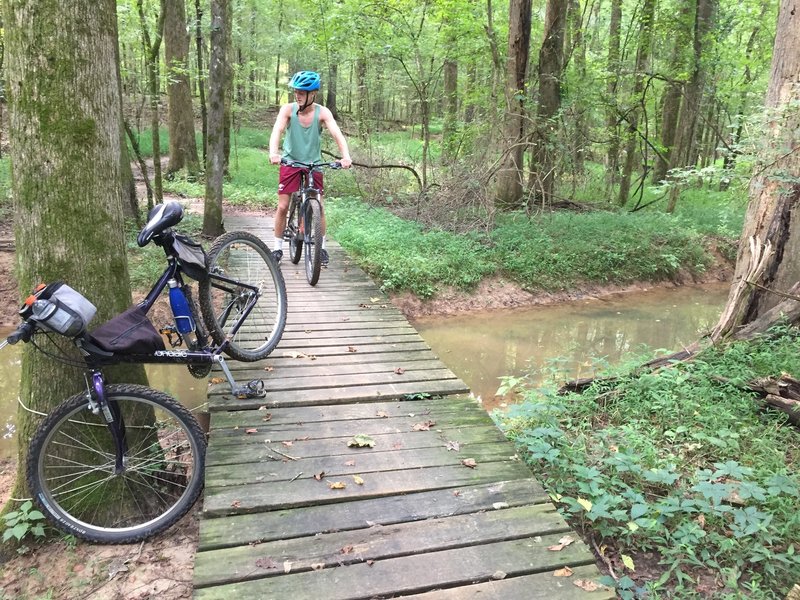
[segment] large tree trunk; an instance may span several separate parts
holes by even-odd
[[[203,228],[203,233],[214,238],[223,232],[222,211],[224,170],[225,166],[225,89],[227,80],[226,65],[226,49],[225,18],[227,13],[226,6],[228,0],[211,0],[211,53],[209,63],[208,143],[206,166],[206,181]]]
[[[185,12],[184,0],[175,0],[164,3],[165,19],[164,30],[165,60],[167,75],[169,150],[169,161],[167,173],[174,173],[185,168],[191,174],[196,174],[199,170],[199,161],[195,137],[194,119],[188,63],[189,41]]]
[[[138,0],[137,4],[141,27],[142,43],[146,58],[146,65],[151,115],[152,148],[154,175],[154,181],[153,186],[156,204],[163,201],[160,137],[159,61],[160,49],[163,32],[165,10],[163,6],[167,0],[161,0],[161,8],[158,19],[155,37],[152,41],[144,12],[143,0]]]
[[[544,38],[539,54],[538,71],[539,90],[535,130],[533,135],[532,146],[533,158],[531,167],[532,189],[536,192],[533,196],[545,206],[550,205],[555,187],[555,151],[556,137],[559,127],[556,118],[561,106],[561,94],[560,90],[563,59],[564,40],[568,0],[548,0],[545,19]],[[528,208],[532,208],[530,202]]]
[[[90,4],[80,0],[60,0],[45,7],[37,0],[5,0],[3,4],[7,55],[6,77],[10,114],[11,162],[18,277],[22,297],[28,294],[37,283],[64,280],[98,306],[94,325],[125,309],[131,302],[123,225],[120,162],[121,103],[117,75],[116,6],[114,0],[98,0]],[[23,352],[20,396],[21,403],[36,411],[48,412],[57,402],[85,388],[85,383],[75,369],[53,360],[27,345]],[[17,416],[18,454],[18,479],[11,497],[27,497],[23,475],[28,441],[39,419],[34,413],[20,410]],[[141,366],[126,372],[126,381],[146,381]],[[46,340],[39,340],[48,349],[53,350]]]
[[[797,209],[800,204],[800,155],[797,151],[787,152],[786,148],[797,148],[799,143],[800,113],[792,105],[800,94],[800,13],[796,0],[781,0],[775,38],[770,79],[765,104],[770,120],[764,134],[762,157],[755,163],[760,166],[751,180],[750,199],[740,243],[733,283],[726,307],[712,334],[712,339],[717,340],[756,320],[780,302],[782,297],[769,291],[786,292],[800,279],[800,222],[797,218]]]
[[[506,96],[506,113],[504,117],[504,158],[497,175],[497,207],[503,210],[513,210],[521,207],[524,145],[525,83],[529,52],[531,27],[531,14],[532,4],[531,0],[510,0],[509,21]]]
[[[195,29],[196,56],[197,64],[197,76],[198,92],[201,114],[202,136],[202,157],[204,165],[206,160],[207,134],[207,107],[205,93],[205,82],[203,62],[203,49],[204,47],[202,33],[202,10],[200,0],[195,0],[195,12],[196,16]]]
[[[339,118],[337,103],[338,65],[339,58],[335,57],[330,66],[328,72],[328,81],[326,85],[326,106],[332,113],[335,119]]]

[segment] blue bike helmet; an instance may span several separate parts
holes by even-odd
[[[289,87],[295,90],[308,91],[320,90],[320,76],[318,73],[311,71],[299,71],[293,75],[289,83]]]

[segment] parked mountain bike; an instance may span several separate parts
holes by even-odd
[[[301,169],[300,189],[292,194],[288,211],[287,226],[284,232],[284,239],[289,242],[289,256],[293,264],[298,264],[301,256],[304,252],[306,277],[310,285],[315,286],[319,280],[322,263],[322,227],[324,215],[321,199],[322,192],[314,185],[314,173],[321,173],[323,168],[342,169],[341,162],[323,163],[306,163],[282,160],[281,164]]]
[[[195,376],[206,376],[214,363],[221,368],[236,397],[263,397],[263,381],[257,380],[241,385],[234,380],[222,354],[247,362],[264,358],[277,346],[287,320],[285,283],[267,245],[247,232],[230,232],[216,239],[207,256],[200,245],[170,229],[182,219],[183,210],[177,202],[155,206],[138,238],[140,247],[152,242],[165,249],[167,269],[143,301],[89,332],[86,328],[97,310],[89,300],[62,282],[38,287],[19,309],[23,322],[1,345],[29,342],[46,354],[83,370],[87,389],[61,402],[42,420],[31,439],[26,464],[27,484],[39,509],[60,529],[83,539],[104,543],[127,543],[147,538],[171,526],[192,507],[203,487],[206,442],[204,432],[191,412],[165,393],[138,384],[106,384],[103,367],[125,363],[186,363]],[[167,288],[175,323],[157,330],[148,318],[148,312]],[[200,314],[197,310],[184,275],[199,281]],[[163,334],[172,348],[166,349]]]

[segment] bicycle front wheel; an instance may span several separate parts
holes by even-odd
[[[307,202],[305,217],[305,269],[307,279],[310,285],[314,286],[319,281],[321,266],[322,236],[322,214],[321,203],[317,197],[310,197]]]
[[[202,489],[206,443],[204,434],[193,415],[168,395],[140,385],[120,384],[105,386],[109,406],[119,428],[124,451],[119,461],[112,433],[102,414],[92,413],[85,392],[63,402],[41,422],[31,441],[26,466],[28,486],[38,507],[59,529],[88,541],[111,544],[135,542],[159,533],[178,521],[194,504]]]
[[[286,321],[287,301],[284,280],[270,250],[259,238],[247,232],[235,231],[220,236],[213,244],[208,254],[208,266],[209,276],[199,287],[201,313],[213,339],[219,345],[228,342],[224,350],[230,357],[241,361],[250,362],[263,359],[273,350],[280,340]]]

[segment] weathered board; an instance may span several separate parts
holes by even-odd
[[[246,400],[231,397],[226,383],[213,379],[208,391],[211,417],[204,500],[194,578],[196,599],[344,600],[403,597],[423,600],[577,598],[614,598],[611,589],[588,590],[599,577],[594,555],[558,514],[547,495],[464,383],[438,358],[403,316],[333,242],[327,243],[332,260],[315,288],[306,283],[302,262],[293,266],[285,257],[281,268],[287,284],[289,313],[283,339],[270,357],[258,363],[229,363],[236,380],[265,379],[265,398]],[[272,241],[269,220],[226,218],[227,229],[247,228]]]

